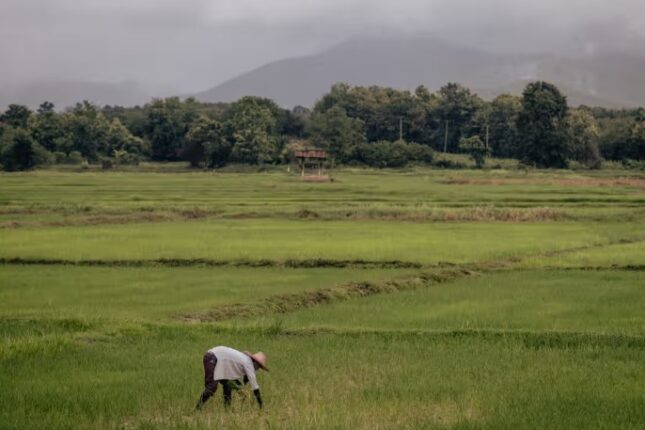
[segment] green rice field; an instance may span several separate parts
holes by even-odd
[[[149,172],[44,170],[0,176],[0,429],[111,429],[645,429],[645,174],[633,171],[407,170],[400,171],[348,169],[336,171],[333,182],[305,182],[283,170],[255,173],[196,172],[158,169]],[[234,394],[232,409],[224,409],[219,391],[200,413],[192,410],[203,387],[202,354],[216,344],[268,354],[270,372],[257,373],[266,407],[260,411],[246,389]]]

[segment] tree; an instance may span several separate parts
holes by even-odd
[[[441,129],[441,120],[438,115],[439,98],[434,94],[430,93],[428,89],[424,86],[419,86],[415,91],[414,99],[412,105],[407,113],[408,124],[404,132],[406,139],[410,141],[428,145],[433,145],[437,146],[440,139]]]
[[[4,113],[0,115],[0,121],[5,123],[12,127],[19,128],[27,128],[29,119],[33,113],[26,106],[15,104],[11,104]]]
[[[192,167],[197,167],[204,163],[207,167],[214,168],[222,167],[226,165],[230,156],[232,145],[225,138],[222,123],[203,116],[194,122],[187,135],[184,147],[182,151],[182,156],[188,161]]]
[[[278,156],[279,151],[276,130],[277,122],[271,110],[262,99],[255,97],[244,97],[232,105],[228,113],[227,124],[233,145],[231,155],[234,161],[242,163],[257,164],[269,162]]]
[[[631,131],[627,153],[629,158],[640,160],[645,160],[645,111],[640,110],[637,116]]]
[[[361,120],[348,117],[344,109],[339,106],[335,106],[322,113],[316,113],[311,117],[310,132],[313,140],[316,145],[327,150],[334,165],[336,161],[344,162],[348,161],[353,151],[357,146],[365,141],[364,125]]]
[[[0,164],[2,164],[4,170],[11,171],[16,171],[29,170],[48,161],[48,152],[35,142],[28,131],[20,128],[12,130],[11,140],[9,144],[0,155]]]
[[[366,131],[366,136],[369,141],[383,140],[392,141],[409,138],[408,133],[411,128],[410,120],[411,118],[410,112],[415,106],[415,100],[412,94],[408,91],[401,91],[390,88],[373,86],[365,89],[358,87],[363,91],[359,92],[364,101],[363,105],[367,107],[371,110],[371,115],[365,119]]]
[[[278,129],[279,134],[287,136],[292,136],[298,138],[303,138],[306,130],[306,127],[309,116],[309,110],[300,106],[296,106],[292,111],[286,110],[281,110],[281,113],[278,119],[279,124]]]
[[[576,109],[569,112],[567,118],[569,152],[572,159],[577,161],[590,168],[599,168],[602,162],[599,147],[599,140],[600,134],[597,122],[593,116],[588,110],[582,109]]]
[[[472,122],[478,110],[482,106],[483,102],[478,96],[474,94],[468,89],[457,83],[450,83],[439,89],[439,99],[437,107],[437,113],[442,121],[442,130],[447,133],[447,141],[441,141],[445,144],[447,152],[457,152],[459,142],[462,136],[468,132]]]
[[[37,110],[38,115],[39,114],[50,114],[55,113],[55,107],[54,103],[47,101],[42,102]]]
[[[159,161],[174,161],[179,159],[180,152],[184,144],[184,138],[193,121],[198,117],[197,102],[190,99],[183,103],[176,97],[159,99],[146,106],[146,121],[144,129],[145,133],[151,144],[152,158]]]
[[[399,139],[401,130],[404,138],[410,138],[409,134],[412,129],[412,120],[418,121],[415,127],[423,129],[425,125],[419,124],[418,119],[425,120],[425,110],[416,104],[416,98],[408,91],[401,91],[389,88],[375,86],[365,87],[352,87],[346,84],[337,84],[314,106],[314,114],[322,114],[336,106],[342,108],[350,118],[362,120],[364,127],[364,131],[367,141],[373,141],[386,140],[391,141]]]
[[[521,143],[521,158],[523,162],[542,168],[566,168],[568,151],[566,127],[566,116],[568,108],[566,98],[554,85],[544,82],[534,82],[529,84],[523,92],[522,103],[522,109],[518,117],[518,132]]]
[[[58,145],[59,139],[65,138],[66,132],[61,116],[56,113],[54,109],[54,104],[46,101],[41,104],[37,111],[37,114],[32,118],[33,120],[31,124],[32,134],[35,140],[42,146],[49,151],[53,152],[61,150]]]
[[[459,149],[464,152],[469,154],[475,162],[477,168],[483,168],[485,164],[485,158],[490,152],[489,148],[484,143],[479,136],[473,136],[468,138],[464,137],[460,139]]]
[[[77,151],[89,160],[94,161],[98,160],[100,154],[107,154],[109,145],[108,140],[108,136],[109,124],[103,115],[95,105],[87,101],[75,104],[77,105],[64,117],[64,126],[71,139],[67,144],[66,152]]]
[[[135,136],[143,138],[146,134],[147,116],[147,107],[136,106],[127,108],[120,106],[111,106],[107,105],[102,108],[102,112],[109,122],[116,118]]]
[[[634,119],[624,116],[614,118],[601,118],[599,121],[600,127],[599,144],[602,157],[612,160],[622,160],[629,157],[629,151],[632,135],[632,131],[635,125]]]
[[[614,110],[595,108],[592,111],[597,119],[599,126],[599,144],[601,153],[604,158],[614,160],[625,160],[630,159],[641,160],[645,160],[645,109],[641,108],[628,110],[629,109]]]
[[[393,142],[383,141],[371,143],[362,143],[358,145],[355,151],[356,160],[363,164],[373,167],[382,168],[396,168],[403,167],[413,162],[428,163],[432,162],[432,150],[427,146],[414,143],[407,143],[400,140]]]
[[[493,156],[503,158],[513,158],[518,157],[519,149],[519,145],[517,125],[518,116],[522,106],[519,98],[511,95],[503,94],[494,99],[490,104],[488,120],[489,131],[489,146]]]
[[[120,151],[120,158],[127,158],[126,154],[139,158],[147,153],[147,148],[145,142],[140,138],[133,135],[121,122],[118,118],[114,118],[111,122],[108,128],[106,137],[107,141],[107,149],[104,155],[111,156],[115,156],[116,151]]]
[[[348,83],[336,83],[331,87],[330,91],[321,98],[316,104],[313,111],[315,113],[322,113],[337,105],[342,106],[347,112],[347,108],[352,104],[350,101],[350,92],[352,88]]]

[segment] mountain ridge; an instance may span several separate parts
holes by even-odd
[[[429,37],[406,37],[402,38],[375,38],[351,39],[319,53],[307,56],[288,58],[268,63],[195,95],[199,101],[232,101],[246,95],[267,97],[286,107],[298,105],[311,106],[337,82],[363,86],[376,85],[411,90],[422,84],[434,91],[449,82],[459,82],[487,98],[507,92],[521,94],[520,85],[533,80],[546,80],[555,83],[568,95],[572,105],[584,104],[611,107],[633,107],[645,105],[645,64],[645,58],[618,52],[609,52],[565,57],[552,54],[498,54]]]

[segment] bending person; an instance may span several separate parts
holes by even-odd
[[[245,382],[250,384],[260,409],[263,405],[255,370],[262,369],[268,372],[266,355],[260,351],[253,355],[248,352],[241,352],[225,346],[217,346],[206,352],[203,358],[204,378],[204,390],[196,406],[197,410],[201,409],[206,402],[216,392],[218,384],[222,385],[224,401],[226,407],[230,406],[232,390],[240,388]]]

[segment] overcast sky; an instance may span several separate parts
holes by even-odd
[[[293,0],[0,0],[0,85],[14,85],[37,80],[136,81],[158,90],[189,92],[203,90],[238,74],[276,59],[314,53],[350,37],[388,33],[425,33],[495,51],[549,51],[558,48],[591,52],[604,46],[640,50],[645,39],[645,0]]]

